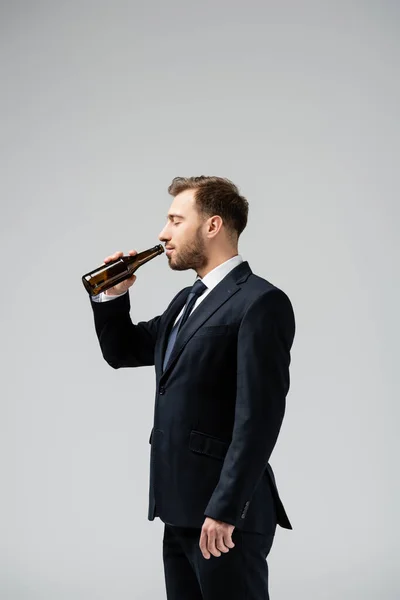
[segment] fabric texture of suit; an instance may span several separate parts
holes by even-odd
[[[151,451],[148,519],[152,520],[157,516],[166,523],[180,527],[201,528],[207,516],[233,525],[242,531],[269,534],[275,530],[276,524],[288,529],[292,528],[279,496],[273,472],[268,462],[281,428],[290,381],[289,374],[290,352],[295,332],[295,322],[291,302],[284,292],[266,280],[252,273],[249,263],[245,261],[233,269],[205,298],[180,330],[168,363],[163,372],[162,365],[169,334],[176,318],[186,301],[190,288],[185,288],[177,294],[163,314],[152,319],[134,324],[130,318],[130,294],[124,294],[110,302],[92,302],[96,332],[104,359],[113,369],[155,365],[156,383],[154,422],[150,438]]]

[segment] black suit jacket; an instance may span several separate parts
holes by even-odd
[[[195,310],[180,331],[166,369],[162,371],[163,359],[170,331],[176,317],[184,305],[190,289],[186,288],[177,294],[163,314],[145,322],[131,323],[129,293],[105,303],[92,302],[96,331],[104,359],[114,368],[155,365],[156,387],[154,423],[150,438],[151,447],[149,505],[149,521],[158,516],[166,523],[184,527],[201,527],[206,516],[229,523],[244,531],[271,533],[278,524],[286,528],[292,528],[280,499],[272,470],[268,461],[277,439],[285,410],[285,401],[289,386],[290,351],[294,337],[295,324],[292,306],[286,294],[264,279],[253,274],[247,262],[243,262],[232,270],[208,295]]]

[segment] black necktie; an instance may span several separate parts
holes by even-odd
[[[194,284],[187,298],[183,313],[180,318],[173,327],[170,334],[164,358],[163,366],[163,370],[165,370],[167,364],[170,356],[172,352],[177,336],[180,330],[187,320],[196,301],[204,292],[208,287],[199,279],[197,279]]]

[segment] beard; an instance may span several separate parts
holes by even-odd
[[[197,270],[205,267],[207,263],[206,251],[205,244],[200,232],[201,227],[199,227],[196,232],[193,239],[180,247],[179,252],[175,249],[171,257],[169,257],[169,265],[172,270],[181,271],[191,269]]]

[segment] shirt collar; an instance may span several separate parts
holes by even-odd
[[[206,285],[209,290],[211,290],[218,285],[227,274],[237,266],[243,262],[242,256],[238,254],[227,260],[216,267],[204,276],[201,280]],[[196,279],[200,279],[199,275]]]

